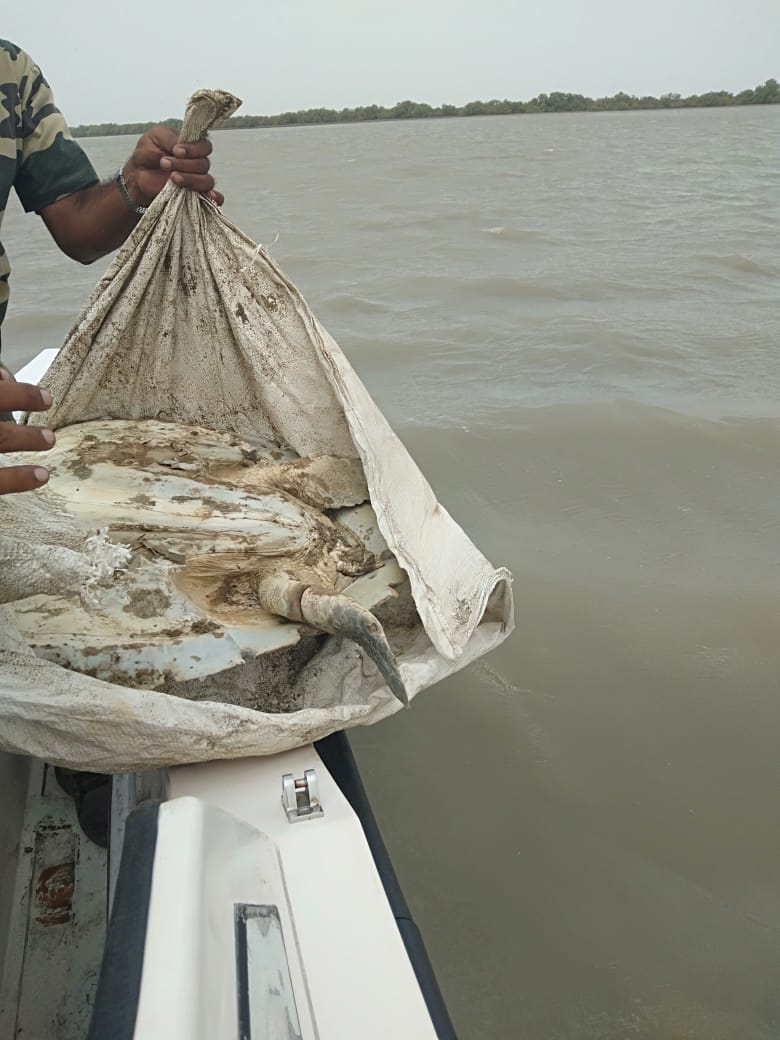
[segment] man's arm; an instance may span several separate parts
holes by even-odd
[[[84,264],[90,263],[122,245],[140,218],[123,196],[117,183],[113,181],[92,185],[58,200],[39,212],[58,247],[70,257]],[[176,131],[160,126],[147,131],[139,140],[123,171],[125,182],[132,200],[140,206],[147,206],[160,192],[169,178],[179,186],[205,194],[220,206],[224,200],[223,196],[214,190],[215,181],[209,172],[212,144],[207,140],[181,145]]]

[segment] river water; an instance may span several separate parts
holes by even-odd
[[[422,929],[461,1040],[760,1040],[780,1036],[780,687],[780,172],[777,110],[750,109],[505,117],[216,133],[214,165],[230,218],[272,253],[344,349],[448,508],[492,561],[514,571],[518,630],[498,652],[416,700],[412,711],[354,735],[353,744],[403,886]],[[3,334],[6,360],[16,363],[61,340],[100,269],[81,269],[58,255],[38,220],[12,210],[2,231],[14,267],[10,313]],[[132,142],[117,138],[86,142],[101,175],[116,169]]]

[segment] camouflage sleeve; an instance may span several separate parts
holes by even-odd
[[[55,105],[52,91],[40,70],[28,55],[19,50],[16,60],[21,63],[17,83],[19,88],[17,139],[21,146],[14,187],[25,210],[39,212],[56,201],[97,182],[99,178],[86,155],[73,138],[64,118]]]

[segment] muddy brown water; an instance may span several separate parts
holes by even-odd
[[[446,505],[490,558],[514,571],[518,632],[501,650],[416,700],[412,710],[352,737],[364,777],[409,901],[424,934],[462,1040],[767,1040],[780,1034],[779,648],[780,644],[780,250],[780,133],[775,110],[745,109],[495,118],[217,133],[214,164],[229,216],[274,255],[342,346]],[[13,209],[2,235],[13,264],[11,307],[3,335],[6,360],[15,364],[62,339],[99,270],[79,268],[57,255],[39,222]],[[102,175],[116,169],[131,141],[110,138],[87,143]]]

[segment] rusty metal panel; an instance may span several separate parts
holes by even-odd
[[[31,1038],[59,1040],[82,1040],[87,1031],[102,953],[106,922],[106,851],[88,841],[81,833],[71,800],[60,790],[51,771],[38,762],[33,768],[18,862],[7,957],[0,1000],[0,1037],[4,1040]]]

